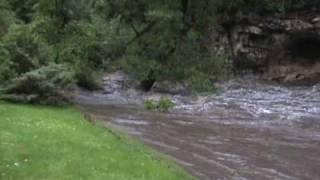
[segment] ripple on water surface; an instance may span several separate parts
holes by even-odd
[[[220,93],[193,98],[167,95],[176,102],[176,108],[170,113],[151,113],[143,109],[143,100],[150,98],[156,98],[163,95],[158,94],[134,92],[131,88],[130,92],[118,92],[106,95],[98,93],[94,94],[83,91],[79,91],[76,99],[83,110],[91,113],[135,137],[148,145],[169,156],[192,174],[200,179],[209,180],[219,179],[280,180],[304,179],[309,180],[320,179],[320,84],[310,87],[296,87],[282,86],[261,82],[253,78],[231,80],[220,85]]]

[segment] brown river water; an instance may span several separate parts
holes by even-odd
[[[231,80],[220,85],[219,93],[196,97],[168,96],[176,102],[176,107],[169,113],[157,113],[144,110],[143,105],[143,99],[159,97],[163,95],[151,93],[143,93],[132,89],[115,92],[111,94],[95,93],[79,90],[76,99],[82,110],[93,115],[98,119],[104,121],[125,132],[131,136],[174,160],[196,178],[204,180],[320,180],[320,84],[307,87],[289,87],[261,82],[253,78]]]

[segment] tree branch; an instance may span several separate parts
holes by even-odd
[[[137,33],[135,37],[127,43],[127,46],[131,44],[141,37],[142,36],[150,31],[158,22],[159,21],[152,21],[151,23],[147,25],[144,29]]]
[[[34,64],[32,59],[29,54],[25,53],[21,48],[17,46],[17,44],[14,45],[14,46],[17,53],[24,57],[24,58],[29,65],[29,66],[34,67],[36,67],[35,64]]]
[[[12,10],[11,9],[9,6],[0,5],[0,9],[8,10]]]
[[[131,28],[132,28],[136,35],[140,34],[139,33],[139,32],[136,28],[132,22],[129,23],[129,24]]]

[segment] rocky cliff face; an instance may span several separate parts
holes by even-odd
[[[239,20],[225,31],[219,31],[219,35],[214,37],[216,41],[214,45],[216,50],[221,51],[228,55],[232,60],[234,67],[238,69],[249,69],[263,74],[263,78],[288,82],[311,82],[320,80],[320,7],[308,7],[310,8],[299,9],[283,14],[267,14],[261,15],[255,14],[239,15]]]

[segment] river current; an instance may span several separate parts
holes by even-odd
[[[176,103],[175,109],[168,113],[157,113],[144,110],[142,102],[146,99],[156,99],[164,95],[153,93],[145,93],[132,89],[114,92],[110,94],[94,93],[78,89],[76,100],[82,110],[93,115],[98,119],[111,125],[123,131],[174,160],[183,167],[192,175],[199,179],[208,180],[222,179],[220,180],[315,180],[320,179],[320,84],[312,86],[287,86],[274,83],[262,82],[253,77],[247,77],[230,80],[218,85],[219,89],[217,93],[189,97],[176,95],[166,95]]]

